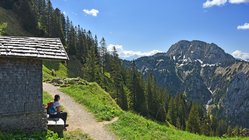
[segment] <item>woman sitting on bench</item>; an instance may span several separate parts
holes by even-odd
[[[60,97],[59,95],[55,95],[54,97],[54,101],[51,106],[50,108],[49,106],[49,114],[50,116],[48,117],[53,118],[61,118],[64,122],[64,127],[67,127],[68,125],[67,123],[66,125],[67,116],[67,112],[63,112],[62,113],[60,104],[59,100],[60,102]]]

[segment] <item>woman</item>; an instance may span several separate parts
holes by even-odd
[[[51,118],[61,118],[64,122],[64,126],[67,127],[68,125],[67,123],[66,125],[67,116],[67,112],[63,112],[62,113],[60,104],[59,100],[60,102],[60,97],[59,95],[55,95],[54,97],[54,101],[52,106],[50,107],[49,112]]]

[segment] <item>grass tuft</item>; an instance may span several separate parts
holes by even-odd
[[[64,132],[64,140],[92,140],[88,135],[81,132],[81,130],[77,130],[73,131],[68,131]]]

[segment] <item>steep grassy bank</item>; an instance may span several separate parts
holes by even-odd
[[[127,140],[141,140],[139,139],[148,140],[154,139],[161,140],[248,140],[249,138],[227,138],[213,137],[209,137],[201,135],[193,134],[186,131],[179,130],[172,127],[168,127],[163,124],[160,124],[135,114],[131,112],[125,112],[124,114],[120,115],[119,120],[116,122],[108,126],[120,139]]]
[[[79,77],[77,76],[82,75],[82,65],[80,61],[73,56],[71,56],[70,59],[71,60],[66,62],[68,63],[64,63],[60,61],[43,61],[43,81],[49,81],[55,78],[60,78],[75,77]]]
[[[126,112],[121,110],[116,104],[109,94],[107,93],[95,83],[87,83],[83,85],[71,85],[67,87],[62,87],[61,90],[75,99],[75,101],[87,107],[87,109],[95,115],[98,120],[109,120],[115,117],[119,117],[118,121],[117,121],[107,126],[121,139],[133,140],[136,139],[154,139],[175,140],[224,140],[222,139],[234,140],[249,139],[249,138],[230,138],[208,137],[194,134],[184,131],[178,130],[172,127],[168,127],[164,124],[161,124],[147,119],[131,112]]]
[[[54,99],[53,98],[51,95],[44,91],[43,94],[43,104],[45,105]]]
[[[47,61],[43,61],[43,68],[42,66],[43,74],[43,81],[49,81],[53,79],[58,77],[60,78],[64,78],[68,77],[68,74],[66,65],[61,63],[62,62],[56,61],[58,62]]]
[[[83,85],[72,85],[68,87],[65,87],[61,88],[61,90],[71,96],[76,101],[81,104],[86,106],[89,111],[92,112],[99,121],[106,120],[110,120],[115,117],[120,116],[120,115],[122,112],[122,111],[115,102],[110,96],[110,95],[103,90],[99,85],[95,83],[91,83],[85,82],[85,84]]]

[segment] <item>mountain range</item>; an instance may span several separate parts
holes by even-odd
[[[158,53],[152,56],[142,57],[134,60],[138,70],[142,73],[145,78],[151,73],[154,75],[158,84],[168,90],[170,94],[174,95],[183,93],[186,96],[188,100],[194,101],[206,106],[207,112],[211,114],[227,120],[232,125],[238,125],[249,128],[249,121],[248,123],[249,115],[249,63],[245,61],[236,59],[214,43],[208,43],[201,41],[193,40],[195,41],[190,41],[182,40],[172,45],[167,53]],[[124,61],[127,66],[131,65],[131,61]]]

